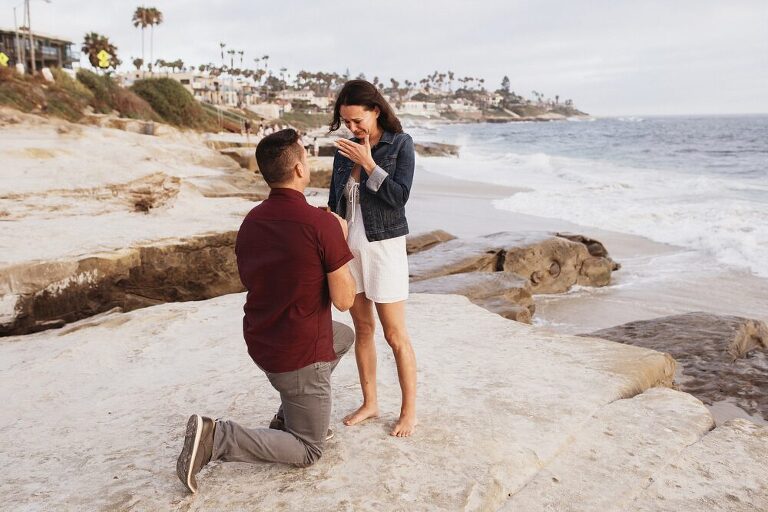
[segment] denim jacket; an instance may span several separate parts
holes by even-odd
[[[414,144],[411,136],[405,133],[393,133],[385,131],[380,140],[372,149],[373,160],[377,165],[369,176],[363,169],[360,175],[360,203],[366,236],[369,241],[379,241],[409,234],[405,213],[405,205],[408,199],[412,184],[415,164]],[[342,217],[346,216],[346,202],[342,192],[350,176],[355,163],[337,152],[334,157],[328,205],[331,210]],[[353,142],[360,143],[359,139],[353,138]]]

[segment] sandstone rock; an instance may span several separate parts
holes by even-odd
[[[427,251],[417,253],[409,256],[409,269],[411,280],[414,281],[458,273],[476,271],[492,271],[497,270],[497,264],[499,249],[486,239],[481,237],[470,239],[456,239],[441,244]]]
[[[557,232],[556,236],[584,244],[587,248],[590,255],[597,258],[610,258],[607,250],[601,242],[591,238],[578,234],[563,232]],[[618,262],[613,262],[614,264],[611,270],[614,271],[620,270],[621,266]]]
[[[170,301],[198,300],[243,290],[236,268],[234,251],[235,231],[221,234],[162,242],[152,246],[139,247],[63,261],[21,264],[0,269],[0,336],[30,333],[56,327],[115,308],[130,310]]]
[[[765,477],[768,472],[768,429],[744,420],[731,420],[705,436],[701,440],[685,449],[683,453],[650,480],[647,488],[625,509],[637,512],[673,512],[703,510],[738,512],[752,512],[768,510],[768,487]]]
[[[583,263],[590,257],[588,251],[583,245],[568,241],[564,239],[541,234],[529,236],[526,240],[513,241],[513,245],[506,245],[503,267],[505,271],[513,272],[529,279],[535,293],[562,293],[578,282]]]
[[[440,156],[438,157],[452,156],[459,157],[459,146],[448,144],[432,142],[426,142],[424,143],[414,143],[414,148],[417,153],[422,156],[431,157]]]
[[[669,353],[682,367],[683,376],[677,383],[680,389],[692,394],[709,405],[729,398],[743,409],[768,419],[768,332],[768,326],[762,321],[732,316],[716,315],[698,312],[633,322],[593,332],[589,335]]]
[[[359,405],[358,375],[350,353],[335,370],[331,426],[336,433],[317,465],[304,469],[278,464],[209,464],[198,477],[200,493],[187,495],[172,469],[181,447],[186,419],[191,412],[229,418],[249,426],[268,425],[280,399],[245,352],[241,320],[244,294],[232,294],[205,301],[164,304],[132,312],[85,320],[66,328],[0,342],[0,386],[6,398],[0,428],[3,464],[14,469],[0,481],[3,506],[12,510],[27,508],[50,510],[101,509],[187,510],[202,507],[213,510],[261,509],[266,510],[496,510],[545,467],[552,467],[596,415],[611,418],[601,410],[667,378],[671,362],[660,353],[602,340],[561,335],[500,318],[458,296],[414,294],[409,301],[409,331],[417,345],[419,380],[419,425],[413,439],[392,439],[387,433],[399,410],[401,394],[392,355],[379,359],[378,390],[382,416],[350,429],[340,423],[345,414]],[[637,438],[645,454],[659,441],[659,452],[672,443],[650,436]],[[593,461],[607,472],[626,470],[607,458]],[[747,464],[739,468],[751,478],[764,477]],[[672,415],[663,421],[685,430],[687,426]],[[677,440],[689,434],[682,431],[664,434]],[[336,319],[349,323],[349,314],[335,314]],[[541,500],[557,489],[554,481]],[[376,342],[386,346],[380,330]]]
[[[220,153],[234,160],[242,168],[252,171],[257,171],[258,167],[255,156],[254,150],[250,148],[243,149],[239,148],[228,148],[220,150]]]
[[[531,294],[531,286],[527,280],[516,275],[505,272],[469,272],[433,278],[415,282],[410,285],[411,292],[419,293],[457,294],[466,296],[474,303],[506,318],[529,324],[535,308]]]
[[[143,177],[123,185],[113,185],[106,187],[112,192],[113,196],[119,196],[124,194],[132,206],[134,211],[146,212],[153,208],[156,208],[164,205],[176,197],[179,192],[181,180],[175,176],[168,176],[162,173],[155,173],[155,174]]]
[[[243,170],[240,172],[235,172],[220,176],[186,179],[204,196],[210,198],[239,197],[254,201],[262,201],[268,197],[270,189],[260,174]]]
[[[503,232],[465,240],[457,239],[442,244],[430,251],[413,255],[409,261],[411,276],[413,281],[463,272],[504,270],[523,276],[531,282],[533,293],[563,293],[576,284],[588,286],[604,286],[608,284],[615,263],[608,258],[591,256],[585,244],[542,232],[527,232],[523,233]]]
[[[455,239],[456,237],[442,230],[436,230],[416,235],[408,235],[406,239],[406,250],[409,255],[429,249],[440,243],[446,242]]]
[[[528,278],[532,285],[533,293],[563,293],[576,284],[587,286],[604,286],[609,284],[612,270],[616,264],[608,258],[591,256],[586,245],[579,242],[574,242],[558,236],[553,236],[548,233],[533,232],[520,234],[510,233],[502,233],[488,236],[503,248],[503,269]]]
[[[572,440],[564,450],[517,493],[513,494],[501,510],[505,512],[543,510],[618,511],[635,510],[628,504],[643,491],[647,482],[677,459],[687,447],[701,438],[714,426],[711,415],[701,402],[690,395],[664,388],[653,388],[630,399],[619,400],[600,409],[574,433]]]

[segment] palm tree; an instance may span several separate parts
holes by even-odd
[[[268,65],[269,55],[264,55],[261,59],[263,62],[264,60],[264,68],[266,72]]]
[[[151,8],[148,8],[149,14],[149,24],[151,28],[150,51],[150,61],[153,61],[153,51],[154,27],[160,24],[164,21],[162,12],[152,6]]]
[[[142,52],[141,59],[143,63],[145,57],[144,34],[145,29],[150,23],[150,13],[148,8],[142,7],[137,7],[133,15],[132,22],[135,27],[141,27],[141,36]]]
[[[241,67],[243,64],[243,58],[244,52],[243,50],[239,50],[237,53],[238,53],[240,57],[240,61]]]
[[[231,49],[227,51],[227,53],[230,57],[230,69],[234,68],[234,64],[233,62],[234,56],[236,52],[234,49]]]
[[[143,59],[139,58],[135,58],[132,60],[132,64],[136,67],[137,71],[139,71],[143,65],[144,62]]]
[[[224,49],[226,46],[226,44],[222,42],[220,42],[219,45],[221,50],[221,54],[222,66],[224,65]]]
[[[111,58],[108,67],[115,68],[121,63],[117,56],[117,47],[110,43],[108,37],[93,32],[86,34],[81,49],[82,52],[87,54],[89,61],[94,68],[100,68],[98,54],[103,50],[110,54]]]

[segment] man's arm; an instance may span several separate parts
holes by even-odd
[[[341,267],[334,271],[326,274],[328,281],[331,301],[336,308],[340,311],[346,311],[350,309],[354,302],[355,298],[355,282],[350,272],[348,264],[344,263]]]

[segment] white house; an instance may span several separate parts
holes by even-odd
[[[329,105],[329,98],[315,95],[314,91],[310,89],[304,89],[300,90],[284,90],[279,92],[276,97],[279,99],[289,101],[289,102],[299,100],[308,102],[308,103],[316,106],[321,109],[327,109]]]
[[[404,101],[398,110],[398,114],[404,114],[429,117],[434,116],[439,116],[439,110],[437,104],[433,102],[413,101]]]

